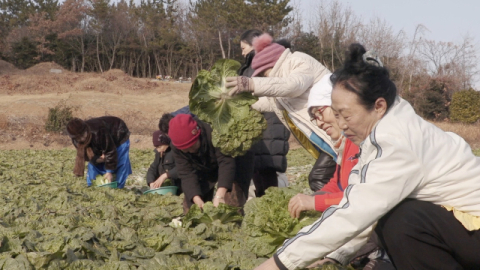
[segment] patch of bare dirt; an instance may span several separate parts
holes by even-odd
[[[54,107],[61,102],[73,109],[74,116],[85,119],[107,115],[117,116],[124,119],[132,133],[131,140],[132,148],[151,149],[151,134],[158,129],[158,121],[163,113],[174,111],[188,104],[188,94],[191,84],[157,81],[150,79],[133,78],[120,70],[112,70],[102,73],[73,73],[63,69],[55,63],[41,63],[26,70],[11,69],[6,61],[1,61],[0,66],[0,109],[0,149],[57,149],[67,147],[71,147],[71,143],[66,135],[46,132],[44,128],[49,109]],[[61,70],[61,73],[51,73],[51,69]]]
[[[3,74],[10,74],[15,72],[19,70],[13,65],[5,61],[1,60],[0,61],[0,75]]]

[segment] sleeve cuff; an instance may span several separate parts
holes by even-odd
[[[326,206],[325,201],[322,197],[321,195],[316,195],[315,198],[315,210],[321,212],[325,211],[327,207]]]
[[[328,258],[338,262],[339,263],[345,266],[346,264],[347,266],[350,260],[349,256],[345,256],[339,252],[338,253],[338,250],[327,255],[326,258]]]
[[[275,254],[273,255],[274,261],[275,263],[280,270],[288,270],[288,268],[286,268],[284,264],[279,260],[281,259],[279,259],[277,254]]]
[[[107,173],[112,173],[113,175],[114,171],[115,170],[106,170]]]

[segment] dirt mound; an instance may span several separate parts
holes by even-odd
[[[0,74],[7,74],[12,73],[18,71],[18,70],[14,65],[2,60],[0,60]]]
[[[110,70],[109,70],[103,73],[104,78],[105,77],[113,76],[117,77],[126,76],[128,75],[123,71],[120,69],[112,69]]]
[[[27,69],[26,72],[33,75],[37,75],[50,74],[52,69],[53,70],[61,71],[61,73],[64,73],[69,72],[59,65],[54,62],[44,62],[36,65]]]

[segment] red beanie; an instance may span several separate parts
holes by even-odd
[[[272,37],[268,34],[265,33],[260,36],[253,39],[252,46],[255,51],[255,55],[250,66],[255,70],[251,77],[253,77],[266,70],[270,68],[273,68],[276,63],[282,54],[286,49],[281,45],[276,43],[272,43]]]
[[[198,139],[200,135],[201,131],[196,122],[190,114],[179,114],[169,121],[169,129],[168,134],[174,146],[179,149],[186,149],[192,146]]]

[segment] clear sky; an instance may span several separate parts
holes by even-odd
[[[424,33],[424,37],[431,40],[460,43],[467,34],[474,39],[477,50],[477,60],[480,61],[480,0],[402,0],[398,1],[386,0],[338,0],[342,5],[351,7],[354,14],[366,22],[375,17],[385,19],[388,24],[392,26],[396,33],[402,29],[406,34],[408,39],[412,40],[417,24],[423,24],[429,31]],[[310,20],[313,16],[321,0],[291,0],[292,4],[300,9],[305,20]],[[480,90],[480,76],[477,75],[476,88]],[[480,63],[477,65],[480,70]]]
[[[426,38],[442,41],[447,41],[460,42],[467,33],[474,37],[477,44],[480,42],[480,0],[402,0],[398,1],[386,0],[339,0],[339,2],[346,6],[350,6],[355,14],[366,21],[376,16],[384,19],[397,31],[404,30],[410,38],[412,37],[417,25],[422,24],[430,30],[426,34]],[[311,18],[316,6],[320,3],[320,0],[295,0],[304,14],[304,18]]]

